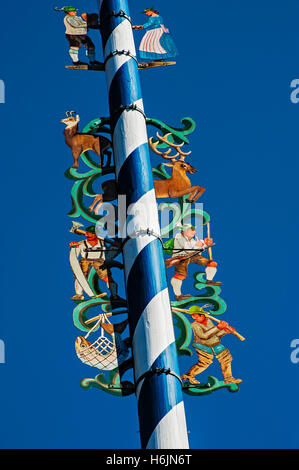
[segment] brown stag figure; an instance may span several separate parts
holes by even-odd
[[[78,132],[78,127],[80,119],[78,114],[74,115],[76,111],[66,111],[66,118],[61,120],[66,126],[65,130],[64,128],[65,143],[71,148],[74,161],[72,168],[79,168],[79,158],[82,153],[90,150],[100,157],[100,166],[103,167],[104,159],[104,155],[107,154],[107,167],[110,167],[111,161],[111,154],[107,150],[111,148],[111,144],[110,140],[103,136],[81,133]]]
[[[169,133],[162,137],[157,133],[158,141],[154,143],[152,136],[149,140],[149,146],[156,154],[160,155],[165,159],[171,160],[169,162],[163,164],[172,168],[172,174],[170,178],[165,180],[154,180],[154,185],[156,194],[156,198],[176,198],[189,195],[187,202],[193,203],[202,195],[206,188],[197,185],[191,186],[191,183],[186,173],[194,174],[198,171],[185,161],[186,156],[192,152],[184,152],[180,149],[185,143],[177,144],[168,141],[167,138],[171,133]],[[157,147],[161,141],[171,147],[165,152],[160,152]],[[177,152],[174,156],[169,155],[173,147]]]

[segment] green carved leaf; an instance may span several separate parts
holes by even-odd
[[[196,385],[186,381],[183,385],[183,391],[187,394],[193,396],[200,396],[210,394],[218,390],[222,389],[226,389],[230,392],[238,392],[239,388],[238,384],[232,383],[225,383],[224,381],[220,381],[216,378],[212,376],[208,376],[208,383],[201,383]]]
[[[73,309],[73,320],[75,327],[82,331],[87,332],[94,326],[94,323],[86,325],[88,318],[89,311],[93,308],[97,307],[101,307],[102,312],[97,310],[96,314],[91,316],[93,317],[107,311],[103,309],[108,305],[111,306],[110,300],[106,298],[105,300],[102,298],[93,298],[95,299],[90,299],[82,301],[77,302],[77,306]],[[98,331],[100,327],[99,325],[94,331]]]
[[[114,173],[114,168],[101,168],[88,151],[80,156],[83,164],[87,167],[87,171],[83,172],[76,169],[69,168],[64,175],[74,183],[71,192],[72,208],[69,214],[72,218],[81,217],[85,220],[94,224],[100,221],[100,217],[90,212],[84,203],[84,197],[95,197],[100,187],[100,178],[105,175]],[[134,393],[134,385],[130,382],[121,380],[122,375],[132,367],[132,358],[120,365],[119,369],[99,374],[93,379],[83,379],[80,385],[86,389],[95,387],[115,396],[125,396]],[[194,274],[194,285],[195,291],[193,296],[185,300],[172,302],[172,306],[186,308],[195,305],[212,304],[212,314],[221,315],[226,311],[226,304],[220,296],[221,288],[217,286],[206,286],[205,281],[205,273],[198,272]],[[161,210],[169,208],[173,209],[172,218],[168,226],[162,228],[162,237],[169,236],[174,230],[177,225],[181,225],[186,218],[200,217],[204,226],[211,220],[209,214],[202,210],[198,209],[186,202],[188,194],[178,200],[180,207],[173,206],[168,201],[159,205]],[[88,332],[96,323],[85,325],[92,308],[97,310],[95,316],[101,312],[111,312],[111,301],[106,297],[104,298],[95,298],[77,302],[73,313],[74,325],[83,332]],[[193,132],[196,126],[194,120],[190,118],[183,118],[181,122],[182,126],[178,128],[170,126],[157,119],[147,117],[146,122],[148,126],[153,126],[164,134],[169,133],[168,140],[172,142],[190,144],[187,136]],[[190,319],[181,312],[173,312],[174,324],[179,333],[176,342],[178,354],[192,356],[193,352],[189,347],[193,338]],[[197,396],[211,393],[224,387],[233,393],[240,388],[235,384],[226,384],[213,377],[209,377],[208,383],[199,385],[183,384],[183,390],[190,395]],[[104,133],[111,135],[109,118],[102,117],[90,121],[81,132],[93,134]],[[91,269],[88,280],[96,296],[102,293],[95,270]],[[162,162],[153,171],[153,177],[161,179],[169,179],[170,175]],[[114,308],[126,307],[126,301],[120,300]],[[160,143],[158,148],[164,148],[168,144]]]
[[[109,372],[98,374],[94,379],[88,378],[81,380],[81,387],[87,389],[94,387],[106,392],[112,395],[120,397],[127,396],[135,393],[135,389],[134,384],[129,381],[125,381],[121,380],[121,378],[125,372],[133,368],[132,358],[129,358],[120,365],[119,369],[115,369]]]
[[[183,142],[189,145],[189,139],[185,136],[192,133],[195,129],[196,125],[193,119],[187,117],[182,119],[181,122],[183,126],[182,128],[178,128],[172,127],[166,124],[159,120],[152,118],[147,118],[146,120],[147,124],[155,127],[162,131],[163,135],[167,133],[172,133],[169,137],[169,142],[175,142],[179,143]],[[167,144],[162,143],[158,145],[159,148],[163,148],[167,146]]]
[[[173,316],[174,324],[179,330],[179,335],[176,339],[176,344],[178,355],[183,355],[192,356],[193,354],[192,350],[188,347],[192,340],[193,334],[190,322],[183,313],[179,312],[173,312]]]
[[[192,118],[186,117],[181,120],[182,127],[180,128],[172,127],[168,125],[160,120],[153,118],[146,118],[146,122],[148,126],[153,126],[162,131],[164,134],[170,132],[173,134],[172,143],[174,140],[179,143],[182,142],[188,144],[189,142],[188,138],[185,136],[190,134],[194,131],[196,126],[195,122]],[[106,117],[100,117],[102,118],[97,118],[88,123],[84,128],[82,132],[96,134],[102,132],[111,133],[110,126],[110,119]],[[161,144],[161,148],[165,146],[165,144]]]

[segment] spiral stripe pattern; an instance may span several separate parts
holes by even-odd
[[[187,431],[181,384],[176,376],[164,373],[145,374],[152,369],[169,369],[179,376],[177,356],[170,303],[165,270],[162,246],[159,239],[160,231],[148,146],[148,139],[138,72],[138,65],[132,56],[136,56],[131,24],[129,20],[128,0],[98,0],[100,12],[100,20],[104,54],[106,61],[106,74],[108,87],[114,157],[119,194],[126,195],[126,206],[128,210],[126,220],[127,235],[136,234],[125,243],[123,250],[130,329],[133,349],[135,380],[138,384],[136,392],[138,402],[141,442],[142,448],[173,448],[188,448]],[[138,234],[139,230],[152,230],[151,234]],[[122,15],[117,14],[122,11]]]

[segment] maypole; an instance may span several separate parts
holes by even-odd
[[[142,448],[163,449],[188,448],[188,441],[181,380],[179,376],[179,372],[170,301],[166,277],[157,208],[149,154],[147,130],[140,85],[138,67],[128,4],[127,0],[98,0],[100,15],[100,21],[109,97],[110,118],[116,174],[119,194],[126,196],[126,208],[130,207],[130,214],[136,213],[132,221],[129,215],[127,219],[128,230],[123,247],[126,287],[133,355],[135,381]]]
[[[124,397],[135,393],[138,401],[141,443],[143,449],[187,449],[189,445],[182,392],[192,396],[201,397],[223,389],[236,393],[242,380],[232,376],[232,354],[222,342],[223,335],[232,334],[243,342],[245,338],[226,322],[215,317],[224,314],[227,308],[225,301],[221,298],[221,282],[214,280],[218,265],[212,255],[212,241],[209,214],[195,203],[206,189],[188,178],[198,170],[188,162],[191,151],[184,151],[183,146],[189,143],[188,136],[196,128],[192,118],[182,118],[180,127],[172,127],[159,119],[147,117],[144,110],[138,70],[176,64],[167,60],[178,56],[175,44],[159,12],[152,7],[143,11],[149,18],[143,25],[132,25],[127,0],[98,0],[99,13],[82,13],[79,17],[76,6],[54,7],[55,11],[63,12],[70,57],[74,65],[67,65],[66,69],[105,71],[108,85],[110,116],[93,119],[79,131],[80,115],[74,111],[67,111],[63,120],[65,142],[72,152],[73,164],[64,174],[73,182],[71,192],[72,207],[68,215],[85,223],[73,220],[70,233],[84,239],[69,242],[69,260],[74,277],[73,314],[74,326],[86,334],[75,339],[76,355],[84,365],[102,371],[94,377],[81,380],[81,385],[85,390],[94,387],[118,397]],[[178,203],[162,203],[159,208],[173,211],[172,220],[160,230],[157,203],[157,199],[177,199]],[[104,62],[97,62],[95,45],[87,33],[91,29],[101,30],[104,55]],[[196,378],[203,375],[215,358],[219,362],[223,379],[210,376],[205,383]],[[125,269],[126,300],[120,297],[113,273],[115,269]],[[196,363],[180,376],[177,356],[192,356],[196,350]],[[118,227],[117,237],[102,230],[108,222],[107,216],[102,215],[101,205],[117,200],[117,205],[109,205],[109,226]],[[189,293],[182,292],[191,265],[203,268],[194,273],[194,290]],[[139,45],[139,57],[144,63],[137,59],[132,29],[146,31]],[[163,161],[157,167],[152,169],[148,148]],[[195,233],[202,226],[207,228],[207,236],[199,240]],[[165,268],[172,277],[169,281],[174,299],[170,302]],[[85,47],[89,63],[81,62],[78,52]],[[148,139],[147,126],[156,127],[156,134]],[[134,383],[123,378],[133,367]],[[117,321],[118,315],[127,316],[123,321]],[[127,327],[129,323],[130,336],[125,338]],[[162,237],[171,238],[163,244]],[[89,198],[93,199],[91,205],[86,205]],[[106,179],[114,174],[114,179]]]

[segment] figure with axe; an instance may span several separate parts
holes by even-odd
[[[76,249],[77,253],[77,256],[81,256],[80,262],[71,262],[71,266],[75,277],[75,294],[72,298],[72,300],[84,300],[84,290],[90,295],[88,287],[84,289],[84,286],[86,285],[89,272],[92,267],[94,268],[100,280],[105,282],[111,293],[111,300],[115,300],[119,299],[117,293],[118,287],[116,283],[112,278],[111,271],[105,262],[107,260],[105,255],[106,247],[106,239],[97,236],[95,232],[95,226],[91,226],[84,230],[82,229],[83,225],[73,221],[73,225],[69,232],[79,235],[83,235],[87,238],[79,242],[72,242],[69,244],[72,249]],[[116,246],[112,253],[116,256],[120,250]]]
[[[193,384],[201,383],[194,377],[206,370],[213,361],[215,356],[220,364],[225,383],[241,383],[242,379],[237,379],[232,376],[232,371],[231,367],[232,357],[229,350],[221,344],[221,339],[224,335],[232,333],[242,341],[246,339],[238,333],[233,327],[229,326],[227,322],[221,321],[205,312],[204,309],[197,306],[193,306],[188,310],[173,308],[174,311],[179,311],[190,314],[194,321],[191,325],[194,335],[194,340],[193,347],[195,348],[198,358],[197,364],[193,365],[187,373],[182,376],[182,380],[187,380]],[[215,326],[214,322],[218,323]]]
[[[188,294],[182,294],[181,289],[183,281],[188,276],[188,266],[191,262],[205,267],[206,277],[206,284],[217,286],[221,285],[221,282],[215,282],[213,279],[217,271],[217,263],[212,260],[211,246],[213,245],[213,240],[210,236],[210,231],[208,226],[208,235],[204,240],[200,240],[195,236],[196,230],[192,224],[182,225],[180,233],[175,236],[174,240],[172,257],[165,262],[166,267],[174,266],[175,274],[171,280],[171,284],[173,288],[175,296],[175,300],[178,301],[192,297]],[[202,256],[201,252],[207,249],[209,250],[209,259]]]

